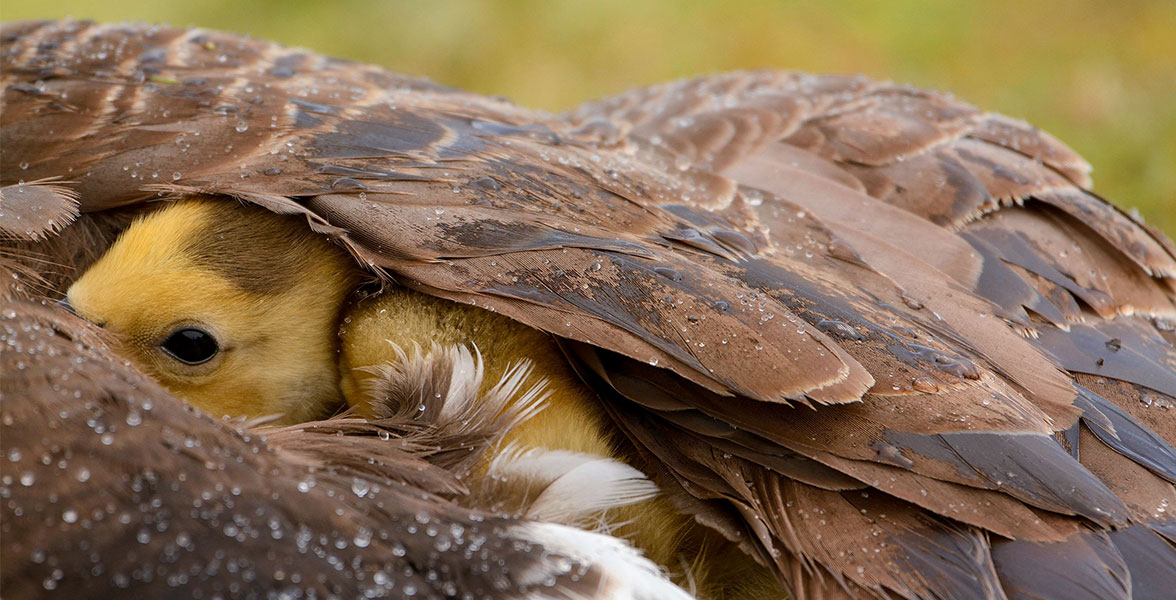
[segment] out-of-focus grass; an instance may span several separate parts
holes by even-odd
[[[103,20],[139,20],[227,29],[425,76],[447,84],[511,98],[531,106],[556,109],[635,86],[712,71],[764,67],[830,72],[853,72],[951,91],[981,107],[1026,119],[1069,143],[1095,166],[1096,190],[1125,207],[1137,207],[1150,222],[1176,235],[1176,34],[1176,3],[1171,0],[988,0],[980,3],[961,0],[845,0],[818,2],[767,0],[688,1],[616,0],[565,2],[542,0],[467,1],[453,0],[219,0],[176,2],[153,0],[4,0],[0,18],[7,20],[70,16]]]

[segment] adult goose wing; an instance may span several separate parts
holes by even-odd
[[[944,95],[862,79],[762,72],[724,75],[654,87],[581,107],[566,117],[577,126],[608,123],[642,153],[726,177],[756,193],[753,214],[784,246],[798,239],[795,222],[811,216],[828,229],[824,255],[850,262],[869,274],[877,304],[900,314],[883,318],[857,306],[850,315],[797,309],[808,325],[846,331],[841,345],[879,381],[859,404],[828,407],[774,421],[752,406],[739,415],[731,402],[700,402],[670,384],[661,411],[692,410],[765,438],[794,432],[779,444],[889,495],[842,505],[847,492],[828,486],[821,500],[785,502],[784,542],[804,560],[834,568],[797,571],[819,590],[827,577],[910,595],[988,595],[1113,597],[1162,595],[1172,581],[1171,504],[1176,473],[1176,421],[1169,410],[1176,390],[1172,243],[1089,191],[1088,164],[1061,143],[1024,123],[975,109]],[[854,573],[854,564],[880,548],[867,523],[896,538],[889,551],[931,566],[937,558],[945,582],[903,584]],[[949,526],[896,527],[870,516],[838,540],[819,527],[795,538],[811,522],[843,523],[874,512],[868,505],[897,497],[911,503],[887,517],[919,508],[953,519]],[[904,372],[911,362],[958,368],[958,364],[925,351],[926,340],[939,341],[973,363],[953,380]],[[656,396],[644,378],[596,364],[595,371],[632,400]],[[785,275],[760,288],[808,307],[830,298],[805,292]],[[945,579],[969,563],[977,579],[953,591]],[[691,429],[681,411],[665,413],[666,426]],[[661,444],[669,465],[682,464],[684,452]],[[959,543],[972,527],[985,540],[976,546]],[[769,523],[779,507],[754,511]],[[757,507],[764,494],[753,490],[748,506]],[[910,544],[912,531],[922,537],[919,548]],[[997,425],[993,411],[1011,411]],[[819,547],[800,541],[821,535]]]

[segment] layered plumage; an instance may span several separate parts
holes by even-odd
[[[312,229],[341,243],[369,270],[424,293],[488,308],[555,337],[642,462],[686,513],[730,539],[786,581],[797,597],[1161,597],[1176,585],[1176,524],[1170,516],[1176,478],[1175,256],[1172,242],[1089,192],[1088,166],[1064,145],[1023,123],[983,112],[943,95],[863,79],[760,72],[716,76],[653,87],[556,116],[297,50],[204,31],[52,22],[10,25],[4,29],[3,191],[5,204],[36,198],[17,224],[5,222],[11,257],[82,265],[97,253],[71,240],[109,241],[131,208],[153,198],[217,194],[306,218]],[[36,242],[74,219],[74,196],[82,216],[47,242]]]
[[[388,384],[421,393],[428,410],[373,420],[339,419],[280,429],[251,430],[245,422],[220,422],[194,412],[115,355],[86,323],[39,304],[4,299],[0,322],[6,344],[0,345],[3,509],[0,582],[7,598],[76,597],[298,597],[576,599],[598,596],[620,600],[684,600],[689,596],[668,582],[653,565],[617,539],[558,524],[593,516],[600,506],[560,490],[561,480],[578,476],[572,465],[549,467],[531,482],[542,495],[519,503],[509,488],[488,482],[476,491],[482,504],[505,504],[491,512],[468,509],[467,488],[459,478],[506,432],[497,417],[516,396],[521,410],[533,411],[542,391],[505,380],[489,394],[478,394],[482,368],[464,348],[452,347],[406,357],[401,373],[389,373]],[[536,454],[504,460],[503,471],[526,469],[556,459],[594,468],[619,506],[648,495],[651,484],[617,463],[584,456]],[[389,393],[388,402],[407,401],[408,395]]]
[[[186,199],[164,205],[130,224],[108,251],[71,285],[62,304],[110,333],[117,349],[180,397],[212,415],[270,419],[287,425],[342,411],[367,418],[414,415],[428,406],[401,389],[422,377],[398,375],[410,359],[404,348],[476,347],[486,375],[473,390],[494,398],[501,382],[540,382],[546,386],[542,411],[520,410],[527,418],[504,418],[502,446],[487,454],[471,473],[470,486],[526,499],[544,490],[518,471],[516,458],[540,450],[553,452],[555,467],[567,467],[572,457],[599,457],[629,463],[635,460],[592,391],[581,382],[551,336],[489,311],[390,286],[381,291],[355,287],[363,272],[345,253],[293,218],[225,199]],[[671,505],[666,497],[616,498],[611,487],[593,480],[600,471],[595,460],[561,485],[582,504],[601,508],[592,518],[607,530],[625,538],[696,590],[725,590],[722,597],[741,598],[783,594],[767,572]],[[475,492],[472,506],[491,509],[497,503],[478,500]],[[448,389],[435,397],[463,396],[463,389]],[[477,409],[497,415],[498,408],[482,406]]]

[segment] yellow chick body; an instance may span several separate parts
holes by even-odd
[[[279,423],[291,424],[326,416],[347,405],[362,416],[372,416],[371,379],[379,376],[374,368],[395,359],[393,344],[403,347],[459,344],[478,348],[485,360],[484,386],[494,386],[511,367],[524,359],[532,362],[532,381],[545,380],[550,394],[545,409],[507,433],[504,441],[521,447],[559,449],[613,458],[641,468],[641,463],[609,421],[594,393],[579,380],[550,336],[495,313],[399,288],[390,288],[373,297],[356,300],[353,293],[365,274],[345,251],[290,217],[224,200],[187,200],[173,203],[136,220],[101,259],[70,287],[66,300],[79,315],[112,330],[123,351],[177,395],[213,415],[256,417],[280,415]],[[614,509],[605,517],[615,534],[625,538],[703,598],[784,598],[784,592],[767,570],[671,505],[666,496]],[[176,357],[186,351],[167,348],[179,332],[198,337],[195,330],[212,337],[217,350],[205,361],[191,365]],[[208,351],[207,343],[194,352]]]

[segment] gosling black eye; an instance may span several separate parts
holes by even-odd
[[[199,328],[187,327],[178,330],[171,334],[161,345],[162,349],[177,360],[190,365],[196,365],[206,362],[215,356],[219,349],[216,339],[209,333]]]

